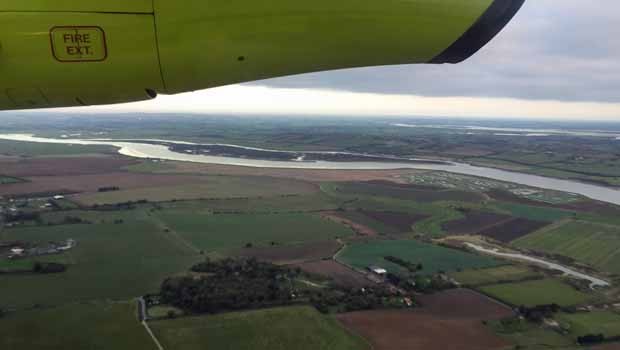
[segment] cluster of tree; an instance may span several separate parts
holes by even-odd
[[[89,222],[85,222],[82,218],[71,216],[65,216],[63,220],[62,224],[76,224],[91,223]]]
[[[61,273],[66,271],[67,267],[65,265],[57,263],[43,263],[37,262],[34,264],[33,271],[34,273],[45,274]]]
[[[98,192],[109,192],[118,191],[121,189],[117,186],[111,186],[107,187],[102,187],[98,188]]]
[[[341,312],[348,312],[366,310],[380,309],[388,307],[403,306],[399,298],[386,288],[382,286],[375,287],[344,289],[326,289],[312,294],[309,299],[310,303],[320,312],[324,313],[328,313],[332,311]]]
[[[581,336],[577,338],[578,343],[582,345],[592,345],[611,342],[616,342],[620,341],[620,336],[617,336],[607,337],[602,334],[589,334],[587,335]]]
[[[397,257],[391,256],[387,256],[383,258],[388,261],[403,267],[404,268],[413,273],[421,271],[423,269],[423,265],[421,263],[417,263],[417,264],[411,262]]]
[[[5,213],[4,216],[4,221],[7,223],[12,223],[30,221],[37,221],[37,222],[41,221],[40,213],[36,212],[32,212],[18,211],[17,212]]]
[[[102,211],[109,211],[128,210],[135,209],[137,205],[141,205],[146,204],[149,202],[143,198],[142,200],[123,202],[124,203],[108,204],[99,205],[101,204],[94,204],[92,209],[96,209]]]
[[[444,290],[453,288],[455,287],[452,282],[445,278],[443,274],[425,275],[418,274],[412,275],[399,274],[388,273],[386,277],[391,284],[405,291],[413,291],[421,293],[429,294]]]
[[[196,313],[211,313],[269,306],[290,304],[295,296],[291,281],[296,276],[298,272],[271,264],[260,262],[255,259],[227,259],[219,261],[208,260],[194,266],[190,269],[195,272],[204,273],[202,277],[189,276],[169,278],[162,284],[160,293],[162,302]]]
[[[398,306],[403,306],[401,299],[385,286],[375,286],[367,288],[349,289],[333,286],[321,289],[295,287],[294,280],[305,276],[301,270],[282,267],[251,259],[226,259],[218,261],[208,259],[190,268],[194,275],[169,278],[161,286],[159,302],[172,305],[192,313],[214,313],[237,310],[286,305],[294,303],[310,303],[322,312],[364,310]]]
[[[533,322],[540,323],[546,318],[550,318],[556,313],[560,311],[561,307],[555,303],[553,304],[538,305],[533,307],[520,306],[518,309],[519,313],[528,321]]]

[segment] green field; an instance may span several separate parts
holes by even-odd
[[[179,238],[165,232],[147,217],[141,218],[137,217],[132,220],[128,219],[121,224],[66,225],[19,228],[2,231],[0,238],[7,240],[20,240],[45,243],[49,241],[59,241],[71,238],[77,240],[77,246],[65,254],[64,258],[69,265],[67,271],[59,274],[43,275],[0,275],[0,299],[5,306],[25,307],[32,304],[55,305],[77,301],[99,299],[126,299],[157,291],[164,278],[187,269],[192,264],[202,259]]]
[[[348,246],[338,256],[339,260],[362,271],[373,264],[385,268],[391,272],[402,272],[404,268],[383,259],[387,256],[394,256],[415,263],[423,263],[423,273],[431,274],[440,271],[455,271],[460,269],[479,268],[500,265],[501,263],[491,257],[480,256],[456,250],[410,240],[375,240],[363,243],[354,243]]]
[[[500,203],[496,205],[500,210],[508,212],[513,216],[525,218],[532,220],[551,222],[565,218],[574,216],[574,212],[565,210],[545,207],[539,207],[520,204],[508,203]]]
[[[6,184],[10,184],[24,182],[25,180],[19,178],[7,176],[4,176],[0,175],[0,185]]]
[[[543,325],[540,325],[516,318],[488,322],[489,327],[498,335],[513,343],[514,347],[509,349],[534,350],[587,350],[575,345],[575,339],[571,339],[571,337],[565,336],[552,329],[547,328]]]
[[[578,221],[571,221],[550,230],[542,230],[524,237],[514,242],[517,246],[530,249],[567,256],[592,266],[603,271],[614,273],[620,273],[620,227],[614,226],[594,224],[594,223]]]
[[[417,187],[399,185],[387,182],[352,182],[348,183],[339,184],[337,190],[344,194],[358,194],[362,195],[384,197],[415,201],[423,203],[428,203],[440,201],[482,202],[483,196],[477,193],[457,190],[439,190],[431,188],[427,189],[421,189]]]
[[[583,312],[572,314],[562,313],[556,316],[556,320],[575,337],[591,334],[602,334],[606,337],[620,336],[620,314],[610,311],[594,311],[592,312]]]
[[[72,145],[64,144],[42,143],[0,140],[0,155],[33,157],[34,156],[55,156],[76,155],[105,153],[116,153],[114,147],[109,146],[87,145]]]
[[[500,284],[485,286],[480,288],[481,291],[493,297],[513,305],[519,306],[521,305],[528,306],[532,306],[555,303],[561,306],[566,306],[582,304],[591,300],[590,296],[579,291],[557,279],[546,279],[542,280]]]
[[[349,228],[313,214],[212,214],[201,212],[170,210],[155,213],[163,223],[182,238],[198,249],[210,252],[214,251],[223,252],[227,250],[240,248],[250,243],[254,246],[262,246],[269,245],[273,242],[280,244],[288,244],[312,241],[321,241],[350,236],[354,233]]]
[[[135,302],[119,302],[115,303],[97,302],[98,303],[72,304],[61,307],[20,312],[0,318],[0,349],[41,350],[70,349],[104,349],[127,350],[156,350],[154,343],[137,319]]]
[[[504,266],[480,269],[470,269],[449,274],[460,283],[471,286],[475,286],[498,283],[498,282],[517,281],[528,279],[542,278],[544,275],[536,272],[526,267],[515,265],[508,265]]]
[[[207,349],[230,350],[246,349],[259,350],[315,350],[319,349],[332,350],[364,350],[369,348],[365,341],[348,333],[333,318],[320,314],[311,307],[288,307],[255,311],[223,314],[212,316],[196,317],[150,322],[151,327],[165,349],[188,350],[200,350]]]
[[[184,184],[170,186],[142,188],[98,193],[83,194],[73,197],[78,201],[87,205],[124,203],[129,201],[146,200],[156,202],[191,199],[227,199],[257,197],[272,197],[294,195],[305,195],[317,193],[318,187],[310,183],[289,179],[252,176],[201,176],[202,183]]]

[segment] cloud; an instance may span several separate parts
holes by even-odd
[[[527,0],[521,11],[501,34],[470,60],[458,65],[414,65],[366,68],[309,74],[261,81],[253,84],[276,87],[295,88],[322,88],[348,91],[429,96],[454,96],[514,98],[531,100],[589,101],[596,102],[620,102],[620,7],[620,2],[616,0],[598,0],[594,1],[574,0]]]

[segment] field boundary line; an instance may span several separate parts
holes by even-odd
[[[158,227],[162,229],[161,235],[167,239],[180,245],[190,249],[195,253],[199,253],[202,251],[196,247],[186,240],[173,229],[168,226],[163,220],[158,217],[153,217],[152,219],[154,224]]]

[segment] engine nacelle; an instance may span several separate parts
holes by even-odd
[[[37,0],[4,0],[0,5],[0,109],[40,108],[120,103],[154,98],[158,93],[172,94],[261,79],[303,73],[366,66],[423,63],[458,63],[476,53],[507,24],[523,4],[524,0],[324,0],[307,1],[285,0]]]

